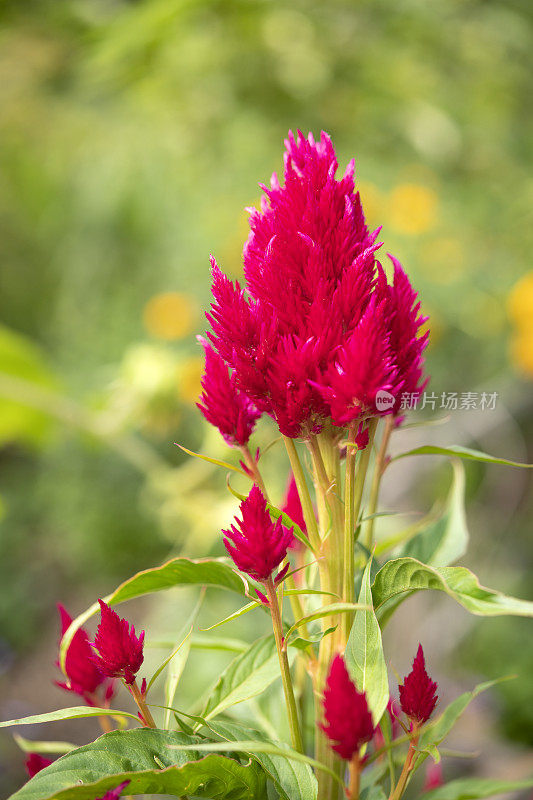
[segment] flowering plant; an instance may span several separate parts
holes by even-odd
[[[250,481],[233,524],[220,533],[229,557],[191,560],[184,555],[135,575],[74,620],[61,607],[60,687],[81,697],[85,705],[2,723],[3,727],[87,716],[98,717],[105,733],[93,743],[80,747],[59,744],[55,762],[41,754],[54,752],[54,743],[27,743],[29,781],[11,800],[89,800],[144,794],[236,800],[282,797],[290,800],[399,799],[414,787],[431,800],[487,797],[533,784],[533,778],[522,782],[467,779],[444,783],[440,766],[428,768],[428,759],[440,765],[440,746],[465,708],[487,684],[452,700],[443,711],[438,708],[437,683],[428,673],[422,644],[397,691],[391,682],[381,632],[401,603],[415,591],[440,590],[475,615],[533,615],[533,604],[483,587],[469,569],[450,565],[463,555],[468,541],[462,511],[462,459],[510,463],[464,447],[419,448],[393,458],[432,453],[453,459],[455,477],[449,507],[390,539],[378,533],[380,483],[391,460],[389,442],[403,422],[401,396],[422,391],[426,384],[423,355],[429,337],[416,293],[398,260],[390,255],[392,278],[378,259],[379,231],[369,232],[354,181],[353,161],[338,180],[336,154],[326,133],[317,141],[300,133],[287,139],[283,182],[274,175],[258,209],[250,209],[250,234],[244,248],[245,288],[231,282],[212,259],[213,293],[207,337],[201,339],[206,358],[199,409],[238,455],[238,463],[215,462]],[[137,680],[144,666],[144,631],[140,634],[112,608],[135,597],[186,584],[227,590],[248,601],[228,619],[251,613],[270,617],[270,632],[241,648],[194,714],[173,706],[176,687],[190,647],[190,630],[150,679]],[[263,473],[264,453],[249,447],[260,416],[271,417],[285,447],[290,468],[286,499],[276,507]],[[258,713],[255,727],[235,717],[235,705],[259,695],[280,678],[284,713],[273,721]],[[137,704],[137,715],[109,707],[122,683]],[[163,703],[153,703],[152,686],[165,669],[169,671]],[[98,611],[101,620],[93,642],[83,626]],[[421,768],[427,783],[419,784],[416,774]],[[181,667],[171,668],[177,655]]]

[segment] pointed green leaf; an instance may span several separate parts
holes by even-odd
[[[389,695],[388,675],[383,650],[381,631],[376,615],[372,606],[372,594],[370,582],[371,568],[371,560],[369,560],[364,571],[359,598],[359,605],[368,607],[366,611],[361,609],[356,612],[345,651],[346,664],[359,691],[365,691],[368,705],[373,717],[374,725],[378,724],[387,706]]]
[[[395,461],[405,457],[417,455],[441,455],[450,457],[454,457],[486,463],[490,463],[525,468],[533,468],[533,464],[522,463],[492,456],[477,450],[457,445],[453,445],[445,447],[426,445],[414,449],[400,454],[393,457],[391,461]]]
[[[267,507],[270,514],[276,520],[281,517],[282,523],[286,528],[291,528],[294,536],[310,550],[314,553],[314,550],[307,536],[298,525],[294,522],[290,516],[276,507],[269,503],[267,503]]]
[[[464,468],[461,462],[455,459],[452,461],[453,473],[453,480],[443,512],[431,521],[429,525],[410,540],[401,551],[401,556],[411,557],[431,566],[442,567],[447,566],[462,557],[466,551],[469,537],[464,506],[465,478]]]
[[[30,753],[35,752],[41,754],[63,754],[71,751],[77,748],[79,746],[72,743],[61,741],[49,741],[29,740],[15,733],[13,737],[18,746],[23,752]]]
[[[4,721],[0,721],[0,728],[12,727],[22,725],[29,725],[89,717],[94,717],[107,716],[132,718],[137,722],[139,721],[137,716],[130,713],[109,709],[98,708],[85,706],[79,707],[71,707],[22,718]]]
[[[257,760],[276,785],[277,789],[286,800],[317,800],[317,781],[309,764],[302,763],[290,758],[285,755],[256,752],[251,752],[250,755]],[[229,742],[237,742],[241,740],[248,740],[266,743],[270,740],[262,733],[237,723],[224,720],[209,723],[208,727],[217,735]],[[286,749],[286,745],[279,742],[270,742],[280,750]]]
[[[506,780],[475,778],[464,778],[452,781],[445,785],[425,793],[421,796],[426,800],[478,800],[533,788],[533,777],[522,780]]]
[[[130,781],[127,793],[134,796],[160,794],[180,797],[186,795],[213,800],[255,800],[266,795],[264,774],[254,762],[244,765],[234,759],[214,754],[202,758],[193,750],[186,753],[174,748],[181,745],[194,745],[197,740],[181,733],[140,728],[127,731],[114,731],[85,746],[68,753],[40,772],[9,799],[16,800],[93,800],[126,780]]]
[[[397,606],[408,596],[415,591],[430,589],[442,591],[455,600],[471,613],[482,616],[511,615],[533,617],[533,602],[517,599],[481,586],[476,576],[469,570],[463,567],[448,567],[434,568],[412,558],[399,558],[388,562],[377,572],[372,588],[375,609],[382,624],[386,621]]]
[[[111,594],[103,599],[110,606],[144,595],[183,585],[197,585],[228,589],[244,596],[248,589],[248,584],[235,570],[227,559],[200,559],[196,560],[180,557],[165,563],[161,566],[141,571],[123,583]],[[68,648],[76,631],[89,619],[99,611],[99,603],[95,603],[73,621],[63,636],[60,647],[60,664],[63,671]]]
[[[199,459],[216,466],[220,466],[231,471],[237,472],[246,477],[248,477],[244,470],[227,462],[204,455],[190,450],[179,444],[176,445],[187,454],[195,458]]]
[[[342,613],[346,613],[363,608],[369,608],[366,606],[362,606],[358,603],[333,603],[322,607],[321,607],[312,613],[295,622],[288,630],[286,634],[287,640],[295,630],[307,623],[326,617]]]
[[[259,694],[276,680],[280,675],[280,671],[275,642],[273,635],[269,635],[259,639],[254,643],[243,653],[238,655],[226,668],[209,694],[208,700],[201,716],[208,720],[213,718],[229,707],[249,699]]]

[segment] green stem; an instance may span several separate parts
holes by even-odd
[[[363,543],[368,550],[371,550],[373,545],[373,538],[375,514],[377,510],[381,480],[386,467],[386,462],[387,452],[391,434],[394,428],[394,418],[390,415],[385,418],[385,425],[379,450],[376,459],[370,493],[368,509],[368,514],[371,518],[366,521],[364,529]]]
[[[415,765],[416,757],[417,756],[416,747],[419,738],[416,736],[411,739],[409,748],[403,768],[397,784],[395,788],[391,793],[389,800],[400,800],[405,790]]]
[[[360,783],[361,765],[359,755],[357,752],[353,757],[350,763],[349,768],[348,800],[358,800],[360,789]]]
[[[130,691],[138,707],[144,721],[145,727],[156,728],[155,722],[142,694],[136,681],[134,680],[133,684],[129,684]]]
[[[303,753],[303,744],[298,717],[286,647],[284,642],[281,615],[276,591],[271,576],[265,582],[271,613],[274,633],[278,654],[290,730],[292,747],[298,752]]]
[[[318,552],[320,549],[320,536],[312,502],[308,489],[304,474],[293,439],[283,436],[284,441],[301,502],[303,514],[312,547]]]
[[[247,444],[239,446],[245,463],[252,476],[254,482],[261,491],[268,503],[269,500],[265,485],[257,464],[251,453]]]
[[[353,514],[356,527],[359,519],[365,482],[367,472],[372,450],[377,421],[376,419],[370,419],[368,426],[369,440],[366,448],[362,451],[355,480],[354,493]],[[357,529],[355,532],[355,538],[357,538]]]
[[[356,520],[355,515],[355,468],[357,451],[355,441],[356,426],[353,422],[349,428],[345,470],[345,504],[344,527],[344,540],[343,544],[344,564],[343,597],[344,602],[354,602],[355,565],[354,542]],[[344,638],[346,642],[351,628],[351,615],[347,614],[343,616],[342,624],[344,631]]]

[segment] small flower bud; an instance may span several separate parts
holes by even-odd
[[[25,763],[26,772],[30,778],[34,777],[39,772],[46,767],[52,764],[52,760],[48,759],[37,753],[32,752],[27,755]]]
[[[144,659],[143,653],[144,631],[137,637],[133,626],[129,624],[127,620],[121,618],[100,599],[101,619],[93,645],[95,651],[92,655],[92,660],[104,675],[115,678],[121,677],[127,684],[134,684],[135,676],[142,664]]]
[[[124,789],[129,785],[130,781],[128,780],[114,788],[108,791],[100,798],[96,798],[96,800],[118,800]]]
[[[266,500],[258,487],[254,486],[245,500],[240,505],[242,519],[235,518],[236,526],[232,525],[229,530],[223,530],[225,547],[238,568],[256,580],[265,581],[269,579],[274,571],[284,560],[293,537],[291,530],[284,527],[280,518],[274,524],[266,507]]]
[[[438,698],[436,693],[437,683],[431,680],[425,668],[425,660],[422,646],[420,643],[413,663],[412,670],[404,679],[404,684],[399,686],[400,702],[402,710],[414,723],[423,724],[429,719],[436,705]]]

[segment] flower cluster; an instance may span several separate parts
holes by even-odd
[[[236,525],[231,525],[229,530],[223,530],[225,546],[237,567],[254,579],[261,581],[268,580],[276,568],[282,563],[293,540],[292,530],[285,527],[279,518],[274,524],[267,509],[265,498],[258,487],[254,485],[248,496],[240,505],[241,519],[235,518]],[[288,568],[284,568],[275,581],[279,582]]]
[[[393,258],[394,280],[390,286],[376,256],[378,232],[367,229],[359,195],[354,186],[354,165],[351,161],[342,179],[335,178],[338,165],[332,142],[324,132],[319,140],[290,133],[286,145],[283,185],[274,173],[270,187],[265,187],[260,210],[250,209],[250,234],[244,248],[245,289],[229,281],[212,258],[214,301],[207,316],[212,329],[208,336],[223,362],[231,369],[231,379],[225,374],[221,396],[234,402],[231,411],[210,399],[209,387],[218,383],[208,375],[215,370],[211,355],[207,367],[201,408],[208,420],[218,426],[225,436],[236,440],[236,431],[252,432],[238,390],[259,410],[275,418],[281,432],[288,437],[304,437],[320,431],[327,419],[340,427],[386,413],[398,414],[401,393],[419,391],[423,386],[423,352],[428,338],[419,331],[426,319],[420,315],[416,295],[398,261]],[[386,408],[376,408],[376,394],[382,390],[394,398]]]
[[[360,747],[374,737],[374,744],[377,750],[385,743],[379,728],[374,729],[365,693],[359,692],[351,679],[342,656],[338,654],[332,661],[326,683],[323,704],[325,723],[320,726],[330,740],[332,748],[344,759],[349,761],[359,753]],[[412,725],[412,735],[416,735],[416,730],[430,718],[437,702],[437,684],[430,679],[426,671],[422,645],[419,646],[412,670],[399,688],[401,710],[410,718]],[[393,736],[395,735],[399,710],[394,700],[390,700],[386,709],[391,719]]]

